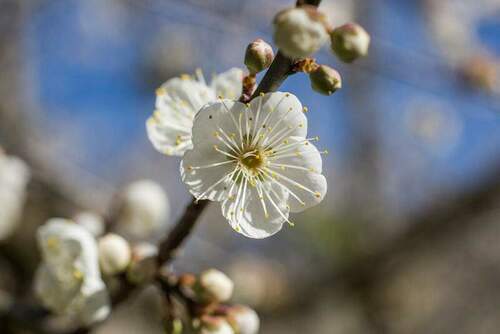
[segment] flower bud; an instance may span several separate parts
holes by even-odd
[[[132,257],[128,269],[127,274],[127,278],[129,281],[137,284],[146,282],[152,280],[156,274],[157,268],[157,261],[156,257],[158,253],[158,247],[155,245],[147,243],[141,243],[134,246],[132,250]]]
[[[260,72],[268,68],[271,64],[274,58],[274,53],[272,47],[262,39],[257,39],[249,44],[246,50],[244,62],[251,74],[255,74]]]
[[[320,49],[320,48],[328,39],[327,29],[328,23],[325,15],[321,14],[314,6],[302,6],[300,7],[287,9],[277,14],[274,20],[274,38],[275,42],[283,53],[290,58],[304,58],[309,56]]]
[[[260,324],[260,320],[256,312],[252,309],[246,306],[242,305],[236,305],[232,306],[228,312],[228,318],[230,323],[238,334],[257,334],[259,330]]]
[[[230,299],[232,295],[233,291],[234,285],[230,278],[222,272],[218,270],[214,269],[210,269],[203,272],[200,276],[198,290],[202,299],[208,302],[224,302]]]
[[[107,234],[99,240],[98,244],[99,256],[99,263],[104,274],[111,275],[117,274],[123,272],[129,264],[131,259],[131,251],[128,242],[120,236],[115,234]]]
[[[79,213],[73,217],[73,221],[84,228],[91,233],[94,237],[98,237],[104,234],[105,229],[105,225],[104,221],[102,217],[92,212],[88,212],[84,211]]]
[[[330,95],[342,87],[341,75],[334,69],[326,65],[321,65],[309,74],[309,76],[311,83],[311,87],[317,92],[324,95]]]
[[[117,230],[130,238],[141,239],[149,237],[156,232],[165,228],[168,223],[167,219],[170,211],[167,195],[161,186],[155,182],[150,180],[142,180],[131,183],[120,196]]]
[[[223,317],[205,316],[201,318],[200,328],[199,333],[202,334],[234,334],[235,332],[226,320]]]
[[[348,23],[333,30],[330,34],[332,51],[336,54],[339,59],[348,63],[352,62],[360,57],[367,56],[370,43],[370,36],[363,27],[355,23]]]

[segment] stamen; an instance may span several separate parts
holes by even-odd
[[[310,189],[296,181],[291,179],[280,173],[269,169],[267,167],[264,169],[270,172],[275,174],[284,180],[293,185],[303,190],[308,192],[317,197],[318,192]]]
[[[272,182],[276,183],[276,184],[284,189],[302,205],[304,206],[306,205],[304,201],[296,194],[290,189],[285,185],[277,180],[277,179],[273,177],[271,178],[270,178]],[[263,173],[267,174],[265,170],[262,170]]]
[[[217,145],[213,145],[214,150],[226,156],[230,157],[234,159],[238,159],[237,157],[227,152],[220,149],[219,149]]]
[[[235,163],[231,160],[226,160],[228,161],[224,161],[210,164],[201,166],[188,166],[188,170],[194,170],[205,169],[209,168],[218,167],[223,165]]]
[[[211,191],[217,186],[228,179],[231,179],[234,174],[237,170],[237,167],[235,167],[233,171],[231,173],[227,174],[226,174],[221,178],[209,187],[203,192],[199,195],[195,197],[197,201],[202,199]]]

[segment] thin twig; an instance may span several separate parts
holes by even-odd
[[[197,202],[194,198],[186,209],[183,215],[168,235],[166,239],[160,243],[158,258],[159,264],[167,263],[173,259],[177,253],[180,247],[192,231],[198,219],[210,202],[207,200]]]

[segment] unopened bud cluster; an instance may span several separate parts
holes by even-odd
[[[230,305],[224,304],[231,299],[233,292],[234,285],[230,278],[220,271],[215,269],[208,269],[197,276],[190,274],[184,274],[179,277],[177,283],[179,290],[191,300],[197,303],[197,317],[191,320],[196,333],[201,334],[257,334],[259,330],[260,322],[258,315],[254,310],[244,305]]]
[[[289,58],[295,60],[293,71],[302,72],[309,74],[311,86],[316,92],[325,95],[330,95],[342,87],[342,80],[340,74],[334,69],[326,65],[316,64],[315,60],[309,57],[316,52],[330,39],[332,52],[343,62],[350,63],[359,58],[367,55],[370,43],[370,37],[363,27],[355,23],[348,23],[334,29],[330,25],[326,16],[313,5],[302,5],[297,7],[287,9],[277,14],[274,20],[274,39],[283,54]]]

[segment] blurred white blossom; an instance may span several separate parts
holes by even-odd
[[[474,85],[500,95],[500,58],[485,45],[477,32],[482,22],[490,18],[497,18],[500,13],[500,0],[479,0],[475,1],[463,0],[426,0],[426,6],[431,35],[435,39],[438,49],[450,64],[461,72]]]
[[[125,271],[129,264],[131,259],[131,250],[127,241],[122,237],[116,234],[110,233],[99,239],[98,243],[99,257],[99,261],[102,272],[107,275],[114,275]]]
[[[68,316],[85,325],[89,325],[97,321],[101,321],[107,317],[110,311],[110,303],[108,293],[99,271],[97,246],[94,237],[84,228],[71,221],[54,217],[38,229],[38,243],[42,254],[42,262],[37,272],[35,280],[35,289],[38,296],[44,305],[55,313]]]
[[[140,239],[151,237],[156,232],[161,231],[167,227],[169,223],[170,206],[167,194],[159,184],[151,180],[139,180],[128,185],[121,194],[119,200],[118,216],[116,228],[122,234],[129,237]]]
[[[20,221],[26,196],[26,188],[30,178],[30,172],[26,164],[18,158],[9,156],[3,153],[0,147],[0,241],[9,237],[15,230]]]
[[[94,237],[98,237],[104,234],[105,229],[105,225],[103,217],[95,213],[87,211],[82,211],[84,212],[80,212],[73,217],[74,222],[88,230]]]
[[[208,103],[216,100],[219,95],[231,99],[237,99],[241,95],[243,74],[242,70],[233,68],[228,71],[218,75],[215,75],[210,84],[207,84],[200,70],[196,74],[196,78],[186,75],[168,80],[157,90],[156,109],[152,116],[147,121],[146,126],[149,138],[155,148],[162,153],[169,155],[175,155],[182,156],[184,152],[192,147],[191,136],[191,132],[194,118],[199,109]]]
[[[438,153],[446,153],[455,147],[460,139],[463,127],[462,121],[454,111],[447,105],[434,101],[413,101],[409,106],[406,115],[406,124],[409,132],[419,143],[424,145],[426,149]]]
[[[250,238],[264,238],[272,235],[280,230],[284,222],[290,222],[288,218],[290,212],[300,212],[321,202],[327,191],[326,179],[322,174],[322,155],[310,141],[318,138],[306,138],[307,130],[307,122],[301,102],[293,95],[288,93],[276,92],[257,97],[248,104],[227,100],[212,103],[200,110],[195,119],[193,129],[193,149],[186,152],[181,165],[182,178],[195,198],[222,202],[222,213],[236,231]]]

